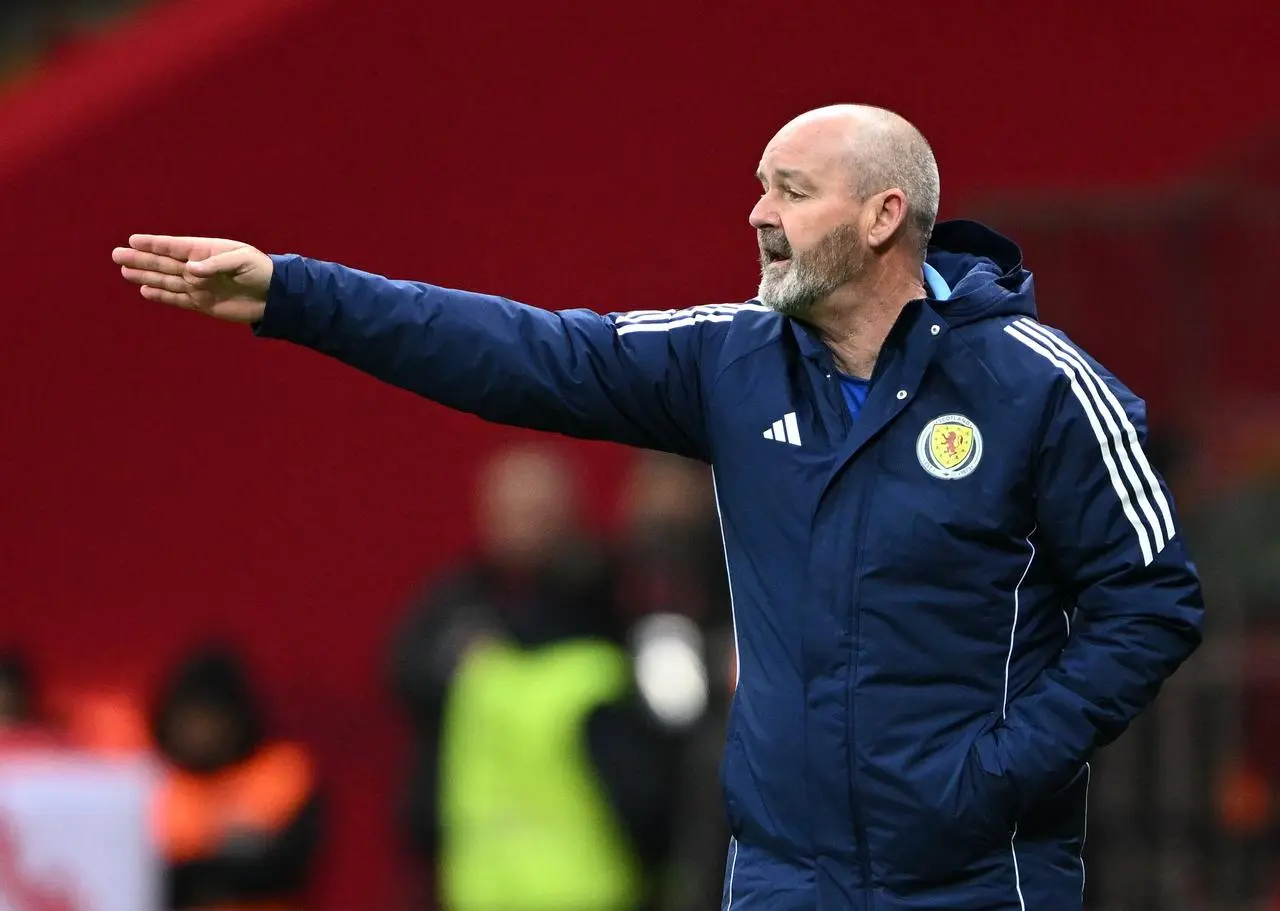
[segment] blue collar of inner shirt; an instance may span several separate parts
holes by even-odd
[[[946,281],[936,269],[927,263],[923,265],[924,280],[932,299],[945,301],[951,297],[951,290]]]

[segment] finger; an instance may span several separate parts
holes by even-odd
[[[112,256],[113,260],[116,264],[138,270],[161,272],[172,275],[182,275],[185,268],[184,261],[156,254],[146,253],[129,248],[114,248]]]
[[[215,255],[200,261],[194,260],[187,263],[186,267],[190,274],[197,277],[207,277],[216,275],[221,273],[234,274],[243,266],[246,260],[245,246],[240,248]]]
[[[133,234],[129,240],[130,248],[144,252],[154,253],[184,261],[207,257],[212,250],[241,244],[221,238],[141,234]]]
[[[121,272],[123,277],[128,281],[135,284],[159,288],[177,293],[188,293],[194,289],[192,285],[180,276],[165,273],[126,267],[122,267]]]
[[[197,309],[197,304],[189,294],[172,292],[161,288],[145,285],[140,288],[140,292],[143,297],[149,300],[189,310]]]
[[[165,235],[135,234],[129,237],[129,245],[132,249],[145,253],[150,253],[173,258],[185,262],[196,245],[197,238],[182,237]]]

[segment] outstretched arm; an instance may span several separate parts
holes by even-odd
[[[705,433],[703,383],[724,329],[738,308],[730,306],[603,315],[587,310],[551,312],[502,298],[391,279],[299,256],[269,256],[249,246],[227,240],[136,235],[113,255],[126,279],[142,286],[143,297],[228,320],[253,324],[258,335],[286,340],[317,350],[391,384],[491,421],[669,451],[706,460],[710,455]]]

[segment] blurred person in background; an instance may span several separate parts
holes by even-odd
[[[629,615],[668,610],[686,615],[704,625],[718,627],[732,625],[723,552],[709,469],[696,461],[654,451],[637,453],[623,496],[622,534],[619,542],[621,607]]]
[[[670,861],[662,899],[662,911],[689,911],[716,907],[721,895],[726,848],[730,835],[720,796],[718,773],[734,678],[733,625],[723,547],[709,469],[699,462],[659,452],[638,452],[623,495],[621,533],[616,544],[620,610],[630,620],[641,694],[654,719],[679,745],[679,762],[672,802]]]
[[[156,801],[156,819],[159,841],[166,862],[165,907],[171,909],[287,908],[301,901],[315,867],[320,835],[320,800],[312,762],[303,746],[270,737],[239,656],[220,646],[206,646],[194,652],[178,666],[160,696],[154,719],[154,739],[168,767]]]
[[[92,685],[56,679],[45,682],[39,679],[25,653],[16,649],[0,652],[0,746],[56,747],[108,756],[136,756],[149,752],[152,746],[144,706],[127,687]]]
[[[34,673],[26,656],[16,648],[0,652],[0,747],[47,746],[56,742],[54,732],[41,710]]]
[[[628,911],[647,907],[667,849],[673,751],[638,703],[624,629],[614,605],[614,579],[605,550],[580,526],[575,486],[569,466],[549,450],[529,445],[504,452],[489,465],[478,484],[480,551],[468,562],[434,582],[410,608],[392,643],[391,682],[412,726],[414,745],[403,823],[421,870],[434,872],[433,900],[451,911]]]
[[[16,651],[0,652],[0,729],[7,731],[28,727],[34,721],[34,713],[31,671],[25,658]]]

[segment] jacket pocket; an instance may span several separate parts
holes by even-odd
[[[1000,719],[984,724],[980,733],[953,760],[915,782],[902,783],[902,790],[910,796],[891,824],[884,827],[884,837],[879,851],[871,844],[880,883],[892,892],[961,882],[979,873],[980,861],[997,853],[1011,838],[1015,821],[1015,794],[1009,782],[983,762],[983,745]]]
[[[1087,822],[1087,802],[1092,768],[1087,763],[1082,765],[1073,778],[1059,790],[1036,802],[1018,820],[1018,842],[1037,841],[1052,843],[1072,852],[1073,856],[1078,856],[1083,847]]]

